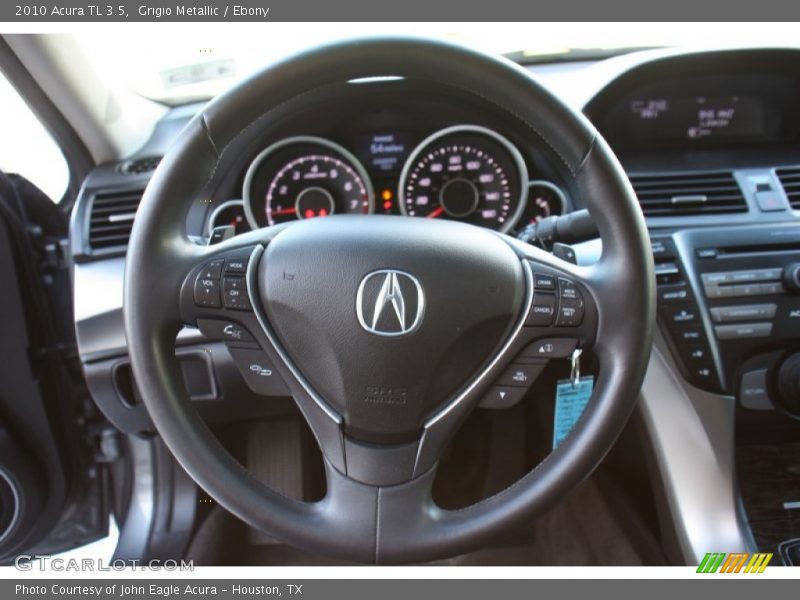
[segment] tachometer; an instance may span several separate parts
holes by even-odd
[[[347,213],[372,213],[374,201],[372,186],[364,168],[352,154],[338,144],[322,138],[304,136],[285,139],[267,148],[255,158],[247,172],[244,185],[245,208],[248,220],[254,228],[293,220]]]
[[[463,125],[444,129],[428,137],[412,152],[402,172],[399,187],[400,210],[405,215],[432,218],[447,218],[464,221],[505,232],[512,228],[524,207],[528,174],[525,164],[518,150],[506,138],[487,128],[469,125]]]

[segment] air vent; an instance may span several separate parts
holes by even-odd
[[[789,168],[780,168],[775,171],[782,185],[790,203],[793,209],[800,210],[800,167],[793,167]]]
[[[741,190],[732,173],[727,171],[703,172],[649,175],[632,175],[630,179],[636,193],[645,216],[652,217],[706,215],[746,212],[747,206]]]
[[[131,231],[135,214],[143,193],[141,190],[107,193],[100,193],[95,196],[92,203],[90,215],[89,238],[89,246],[95,250],[123,246],[127,245]]]
[[[130,160],[125,162],[120,165],[119,170],[126,174],[142,174],[155,170],[159,164],[162,158],[161,156],[151,156]]]

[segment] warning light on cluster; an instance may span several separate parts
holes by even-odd
[[[392,189],[384,189],[381,193],[381,197],[383,201],[383,208],[385,212],[390,212],[392,209],[392,203],[394,195]]]

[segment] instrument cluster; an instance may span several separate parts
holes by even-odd
[[[337,214],[396,214],[420,218],[458,220],[506,233],[513,233],[528,224],[549,216],[562,214],[566,208],[565,193],[551,181],[531,179],[525,160],[517,147],[500,133],[479,125],[457,125],[444,128],[414,143],[414,137],[406,133],[388,133],[370,134],[356,138],[351,150],[329,139],[313,136],[288,137],[270,145],[255,155],[245,174],[241,199],[221,204],[212,214],[208,224],[208,234],[216,227],[233,225],[236,233],[299,219],[316,218]]]

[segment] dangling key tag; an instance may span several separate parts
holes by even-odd
[[[580,371],[580,358],[582,354],[582,348],[576,348],[572,353],[570,358],[571,364],[570,380],[573,388],[577,388],[580,381],[581,374]]]

